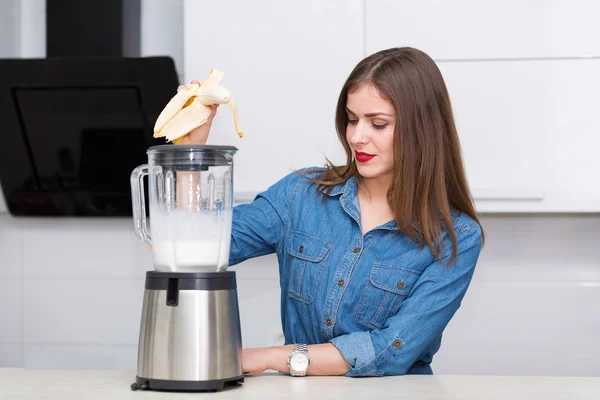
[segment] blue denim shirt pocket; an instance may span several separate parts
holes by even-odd
[[[375,263],[372,268],[369,279],[364,288],[360,299],[355,309],[355,320],[359,323],[371,329],[380,329],[384,324],[386,320],[397,313],[403,300],[408,297],[415,283],[421,274],[420,272],[399,267]]]
[[[325,265],[326,260],[332,245],[307,234],[293,231],[290,236],[287,248],[287,252],[289,256],[289,284],[288,293],[290,297],[299,301],[310,304],[314,301],[317,290]]]

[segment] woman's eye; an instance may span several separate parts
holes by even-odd
[[[372,126],[376,129],[380,129],[380,130],[385,128],[389,124],[378,125],[380,124],[374,124],[373,122]]]
[[[348,119],[347,122],[349,125],[356,125],[358,122],[358,120],[356,120]]]

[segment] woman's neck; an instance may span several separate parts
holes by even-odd
[[[363,235],[375,228],[388,222],[394,218],[392,211],[387,200],[387,193],[392,181],[390,178],[379,177],[375,179],[360,179],[358,190],[358,199],[360,210],[361,226]]]
[[[380,177],[374,178],[359,178],[359,191],[364,197],[368,202],[373,203],[387,201],[387,194],[390,187],[392,183],[392,176],[385,175]]]

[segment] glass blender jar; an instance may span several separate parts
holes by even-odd
[[[142,242],[152,249],[155,269],[161,272],[224,272],[228,266],[231,234],[233,199],[233,158],[238,149],[232,146],[185,145],[159,145],[148,148],[148,163],[138,167],[131,173],[131,182],[135,233]],[[148,175],[150,231],[147,226],[145,203],[144,176]]]

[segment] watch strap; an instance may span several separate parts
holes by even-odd
[[[295,351],[308,353],[308,348],[306,344],[296,344],[295,347]]]

